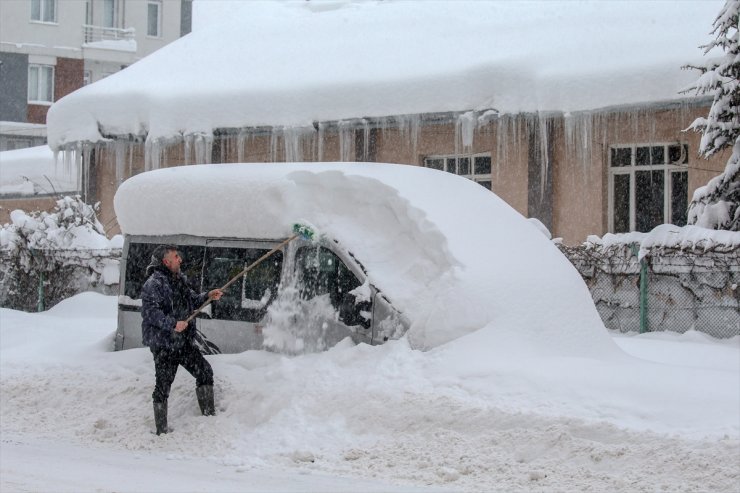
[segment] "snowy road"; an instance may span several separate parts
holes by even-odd
[[[149,351],[142,349],[114,353],[107,351],[115,324],[115,299],[88,293],[75,297],[40,315],[0,309],[0,491],[607,491],[694,491],[737,492],[740,488],[740,340],[716,341],[697,333],[613,337],[629,356],[613,361],[550,357],[537,360],[501,355],[470,336],[431,352],[413,351],[403,341],[378,347],[342,345],[326,353],[289,358],[261,351],[209,357],[215,369],[218,415],[212,419],[198,416],[191,376],[179,371],[170,400],[170,423],[175,432],[163,437],[154,436],[150,397],[154,375]]]

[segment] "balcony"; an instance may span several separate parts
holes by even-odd
[[[82,25],[84,41],[85,44],[101,42],[102,41],[133,41],[135,38],[135,28],[128,28],[124,29],[91,25]]]
[[[91,25],[82,25],[84,43],[82,44],[85,54],[85,58],[89,58],[114,61],[125,63],[131,63],[130,57],[134,55],[137,51],[137,45],[135,37],[136,32],[134,28],[123,29]],[[118,51],[118,56],[113,53]]]

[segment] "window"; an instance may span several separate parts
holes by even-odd
[[[685,225],[687,220],[688,194],[688,144],[670,143],[668,144],[643,144],[614,146],[610,148],[609,197],[609,231],[616,233],[635,231],[646,232],[663,223],[670,223],[680,226]]]
[[[268,307],[277,295],[283,259],[282,251],[278,251],[262,262],[226,290],[220,301],[212,306],[212,319],[231,320],[258,322],[265,316]],[[203,290],[209,290],[222,286],[252,263],[267,253],[270,249],[209,247],[206,252],[203,286]]]
[[[117,27],[117,0],[103,0],[103,27]]]
[[[467,154],[459,155],[431,156],[424,158],[424,165],[427,167],[444,171],[462,176],[470,179],[491,190],[492,186],[491,173],[492,166],[491,161],[491,157],[488,152],[483,154]]]
[[[360,325],[366,328],[370,328],[371,318],[371,301],[358,301],[351,292],[362,284],[354,274],[342,261],[339,257],[330,250],[324,247],[301,247],[296,254],[296,261],[299,288],[302,298],[309,299],[324,295],[328,295],[331,304],[338,314],[340,320],[347,326]]]
[[[156,37],[161,37],[161,16],[162,2],[159,0],[149,0],[147,8],[147,36]]]
[[[29,65],[28,86],[28,99],[29,103],[49,103],[53,102],[54,79],[54,67],[47,65]]]
[[[92,71],[90,70],[85,70],[83,73],[83,86],[88,85],[92,83]]]
[[[146,269],[150,262],[152,253],[159,244],[155,243],[130,243],[126,259],[125,287],[124,295],[132,299],[140,299],[142,287],[147,278]],[[201,275],[205,246],[182,245],[177,248],[182,259],[181,270],[186,276],[191,287],[198,294],[201,290]]]
[[[31,0],[31,21],[54,23],[56,22],[56,0]]]

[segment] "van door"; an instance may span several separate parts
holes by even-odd
[[[197,327],[211,346],[211,352],[235,353],[251,349],[261,349],[263,340],[261,323],[271,303],[276,298],[283,262],[283,251],[278,251],[262,262],[226,290],[222,298],[210,305],[210,317],[200,317],[197,321]],[[203,266],[203,291],[222,286],[239,273],[270,250],[274,245],[219,242],[207,244]]]
[[[181,270],[186,276],[190,285],[196,292],[200,291],[202,270],[205,247],[201,245],[184,243],[198,241],[191,238],[175,237],[126,237],[121,265],[122,273],[122,283],[118,301],[118,325],[115,344],[115,349],[120,350],[141,347],[142,343],[141,289],[147,278],[146,273],[146,267],[150,264],[152,251],[160,244],[177,244],[179,252],[182,258]]]
[[[297,286],[300,297],[309,312],[308,317],[314,324],[321,324],[321,333],[326,348],[331,347],[344,338],[349,337],[357,343],[372,343],[372,298],[370,287],[363,285],[358,276],[335,252],[324,246],[305,245],[298,248],[295,255],[295,259]]]

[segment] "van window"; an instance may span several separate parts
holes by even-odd
[[[228,288],[219,302],[212,304],[212,319],[258,322],[263,318],[269,305],[277,294],[277,287],[279,283],[283,259],[282,251],[278,251],[255,267],[247,274]],[[269,249],[210,247],[206,250],[204,276],[204,291],[222,286],[252,263],[267,253]]]
[[[338,313],[340,319],[347,325],[360,325],[369,329],[370,324],[371,302],[357,302],[351,292],[362,284],[354,274],[335,253],[324,247],[305,246],[299,249],[296,254],[296,265],[301,296],[306,299],[328,294],[332,305]]]
[[[131,299],[141,299],[141,289],[147,278],[146,269],[150,262],[152,252],[160,244],[154,243],[130,243],[126,260],[125,287],[124,294]],[[201,275],[205,246],[178,246],[178,252],[182,258],[181,271],[185,274],[192,289],[197,292],[201,292]]]

